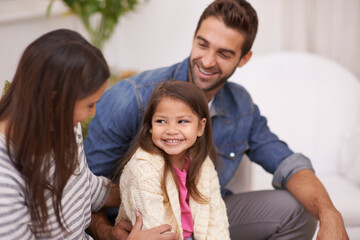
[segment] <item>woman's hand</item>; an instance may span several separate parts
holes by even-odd
[[[171,230],[171,226],[166,224],[147,230],[141,230],[142,226],[142,216],[140,212],[136,212],[136,220],[135,225],[134,225],[132,230],[129,235],[128,240],[176,240],[178,236],[174,233],[164,233]]]

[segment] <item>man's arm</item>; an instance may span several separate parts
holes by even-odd
[[[291,176],[286,185],[287,190],[315,217],[320,221],[320,226],[318,234],[317,239],[332,239],[336,240],[349,239],[344,226],[344,222],[341,215],[338,211],[334,206],[325,188],[320,181],[315,175],[312,170],[306,169],[299,171],[292,176]]]
[[[125,240],[127,239],[132,228],[131,223],[126,221],[122,221],[117,224],[118,225],[112,226],[107,217],[104,211],[100,211],[96,213],[92,213],[90,227],[89,225],[88,229],[91,233],[93,235],[94,239],[102,239],[109,240],[114,239]]]
[[[111,183],[110,190],[109,194],[106,201],[105,202],[103,207],[119,207],[120,205],[120,189],[118,184]]]

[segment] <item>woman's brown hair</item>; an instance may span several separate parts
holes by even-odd
[[[197,184],[201,167],[208,155],[210,157],[216,167],[216,154],[213,142],[211,122],[208,106],[204,93],[192,83],[173,80],[169,80],[158,85],[153,92],[148,102],[143,121],[142,126],[136,141],[122,163],[117,171],[118,174],[139,147],[152,154],[161,154],[165,160],[165,164],[161,186],[162,189],[165,194],[165,201],[168,201],[168,196],[165,182],[168,174],[170,173],[177,184],[176,176],[172,165],[166,153],[155,145],[152,140],[152,136],[150,132],[152,128],[152,119],[158,105],[165,96],[173,99],[182,101],[191,108],[193,112],[199,119],[199,121],[204,118],[206,119],[206,123],[203,135],[197,139],[193,146],[189,150],[191,160],[187,172],[186,186],[189,193],[197,202],[205,202],[207,201],[197,188]]]
[[[32,220],[39,228],[34,231],[46,231],[46,225],[49,215],[46,203],[45,193],[50,192],[52,204],[54,208],[57,221],[63,230],[66,230],[66,224],[63,219],[61,200],[64,187],[78,165],[77,145],[74,130],[73,114],[76,101],[84,98],[96,92],[109,77],[109,70],[106,62],[101,52],[84,39],[81,35],[71,30],[61,29],[45,34],[37,39],[28,46],[23,53],[10,86],[0,102],[0,121],[7,121],[6,137],[8,155],[26,182],[26,198]],[[55,165],[54,174],[50,177],[51,165]]]

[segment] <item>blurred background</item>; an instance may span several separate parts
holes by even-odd
[[[260,25],[253,49],[255,56],[281,50],[309,51],[330,58],[344,66],[360,78],[360,0],[249,0],[258,12]],[[169,65],[182,60],[189,55],[193,34],[199,17],[211,0],[144,0],[135,6],[135,9],[121,16],[109,41],[105,43],[103,51],[110,66],[115,72],[132,70],[139,71]],[[20,56],[25,47],[37,37],[48,31],[59,28],[68,28],[76,30],[88,37],[84,28],[77,15],[63,14],[68,11],[61,0],[54,1],[50,16],[46,17],[46,10],[50,0],[0,0],[0,84],[5,80],[11,80]]]

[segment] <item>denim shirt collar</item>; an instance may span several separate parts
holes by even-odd
[[[229,114],[227,113],[224,98],[227,96],[224,96],[224,88],[223,86],[215,96],[215,98],[210,110],[210,115],[211,117],[218,116],[225,117],[229,117]]]
[[[189,82],[188,68],[189,66],[189,57],[187,58],[179,64],[177,65],[175,70],[172,77],[173,77],[173,80],[178,80],[187,81]]]

